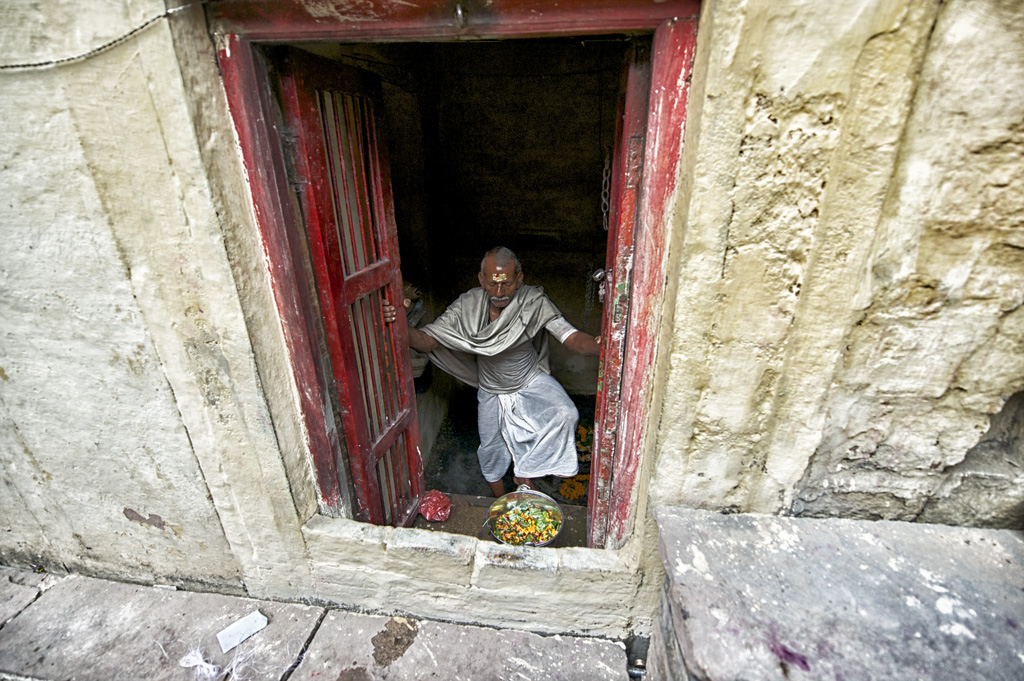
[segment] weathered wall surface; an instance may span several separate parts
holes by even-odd
[[[0,210],[4,238],[0,242],[0,317],[4,328],[0,338],[0,445],[4,491],[0,497],[0,556],[4,561],[84,569],[139,579],[172,578],[238,589],[241,578],[217,518],[133,282],[149,278],[145,271],[133,271],[111,222],[108,187],[99,182],[80,134],[84,125],[71,104],[82,82],[90,83],[87,101],[106,107],[85,67],[59,69],[9,71],[0,76],[3,162],[0,179],[5,195]],[[49,23],[49,14],[4,11],[4,54],[7,62],[39,61],[78,53],[127,29],[137,19],[112,2],[98,8],[97,23],[84,32]],[[57,17],[73,13],[71,7],[55,8]]]
[[[0,402],[4,492],[0,497],[0,556],[13,563],[38,562],[52,569],[62,566],[141,580],[178,581],[220,589],[257,591],[279,563],[291,574],[300,574],[291,560],[303,552],[296,513],[261,390],[216,214],[212,208],[166,19],[151,26],[131,40],[84,61],[40,68],[9,70],[0,74],[3,113],[2,316]],[[48,61],[78,54],[120,35],[163,11],[162,2],[108,2],[84,10],[75,2],[3,8],[4,63]],[[280,539],[290,517],[294,532]]]
[[[674,229],[672,252],[678,270],[673,337],[652,500],[714,508],[913,519],[930,504],[932,522],[976,522],[979,516],[934,501],[953,492],[945,481],[989,426],[990,418],[1024,383],[1021,325],[1023,252],[1021,132],[1024,121],[1024,12],[1018,3],[924,1],[715,3],[704,8],[695,89],[684,170],[688,184]],[[981,496],[998,517],[1019,500],[1019,469],[1001,462],[1002,491]]]
[[[1019,419],[1020,400],[1007,401],[1024,387],[1024,8],[1020,3],[990,1],[945,3],[932,37],[901,152],[897,175],[884,206],[854,303],[861,314],[843,341],[848,349],[836,374],[822,440],[799,488],[795,510],[804,513],[913,519],[960,524],[1019,526],[1024,518],[1024,438],[1001,423]],[[984,446],[973,447],[992,425]]]

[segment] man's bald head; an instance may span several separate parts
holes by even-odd
[[[496,264],[503,265],[512,265],[516,274],[521,273],[522,269],[519,261],[513,251],[503,246],[498,246],[486,252],[481,262],[480,269],[480,273],[484,272],[488,259],[493,259]]]

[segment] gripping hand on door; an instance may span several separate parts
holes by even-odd
[[[435,339],[419,329],[410,325],[407,326],[409,347],[420,352],[427,353],[431,352],[439,346],[439,342]],[[397,317],[397,310],[386,298],[382,300],[382,312],[385,323],[391,323],[395,321]],[[403,303],[404,312],[412,306],[412,302],[410,298],[404,298]]]

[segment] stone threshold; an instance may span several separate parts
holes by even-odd
[[[485,524],[490,506],[495,501],[494,497],[454,494],[446,494],[451,500],[452,506],[449,518],[445,521],[431,522],[419,514],[413,524],[414,528],[473,537],[481,541],[497,542]],[[565,521],[562,531],[549,548],[582,547],[587,546],[587,509],[583,506],[560,504]]]

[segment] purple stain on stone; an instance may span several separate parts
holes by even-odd
[[[810,667],[807,657],[793,650],[779,642],[778,637],[777,627],[773,624],[771,628],[771,634],[769,644],[769,648],[778,658],[783,663],[789,665],[795,665],[808,672]]]
[[[772,652],[783,662],[787,664],[795,664],[805,671],[809,671],[809,664],[807,658],[783,645],[775,643],[771,647]]]

